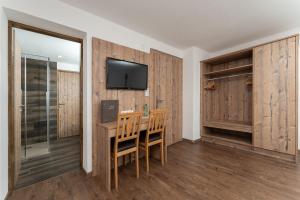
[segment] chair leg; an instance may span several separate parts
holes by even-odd
[[[123,165],[125,168],[126,164],[126,155],[124,155],[123,158]]]
[[[138,160],[139,156],[139,153],[137,149],[135,158],[136,166],[136,177],[139,178],[139,158]]]
[[[115,156],[114,161],[114,169],[115,183],[115,189],[118,190],[118,157]]]
[[[149,170],[149,148],[147,145],[145,148],[146,152],[146,156],[145,154],[146,160],[146,170],[148,174]]]
[[[164,166],[164,146],[162,141],[160,144],[160,150],[161,156],[160,154],[161,158],[161,165]]]
[[[133,162],[132,157],[132,153],[130,153],[129,156],[130,163],[132,163]]]

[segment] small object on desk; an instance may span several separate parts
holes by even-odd
[[[149,115],[149,111],[147,103],[146,105],[145,103],[143,107],[144,113],[143,111],[143,116],[146,117]]]
[[[121,111],[121,114],[130,113],[135,112],[132,110],[125,110]]]
[[[117,120],[118,113],[119,109],[119,100],[102,100],[101,103],[101,123],[113,122]]]

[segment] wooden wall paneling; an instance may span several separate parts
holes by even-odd
[[[148,67],[148,79],[149,97],[149,108],[152,109],[156,108],[155,88],[155,74],[154,61],[154,57],[150,55],[153,55],[151,54],[147,54],[146,59],[149,64]]]
[[[228,78],[228,86],[229,90],[228,95],[228,121],[238,121],[237,118],[238,112],[242,112],[240,111],[238,111],[238,93],[243,91],[238,91],[238,87],[237,89],[238,83],[238,79],[241,77],[236,77],[232,78]]]
[[[173,62],[173,57],[168,55],[164,55],[166,61],[165,65],[166,64],[163,76],[164,77],[160,77],[163,78],[166,80],[166,84],[164,88],[164,96],[163,100],[165,100],[165,103],[164,103],[168,111],[167,129],[166,129],[169,134],[167,134],[166,143],[168,145],[173,144],[174,132],[176,130],[173,130],[173,106],[172,102],[173,100],[172,81],[173,77],[173,67],[174,69]]]
[[[93,37],[92,44],[93,51],[92,56],[92,91],[93,129],[93,175],[99,173],[95,170],[99,169],[101,162],[97,157],[98,153],[94,153],[101,150],[99,147],[100,144],[97,139],[97,123],[100,123],[100,106],[101,100],[109,100],[107,99],[119,100],[119,111],[131,109],[138,111],[142,111],[143,105],[146,103],[151,104],[150,97],[151,99],[154,93],[152,88],[153,82],[152,78],[153,76],[151,69],[149,57],[147,53],[136,50],[120,45],[99,39]],[[146,97],[144,95],[144,91],[124,90],[106,90],[106,59],[108,56],[113,58],[146,64],[149,66],[148,83],[149,84],[150,96]],[[151,109],[154,106],[150,105]]]
[[[106,49],[107,51],[106,44],[108,44],[103,41],[93,38],[92,41],[92,96],[92,130],[93,134],[92,135],[93,142],[92,143],[92,153],[93,151],[92,158],[92,163],[93,175],[99,174],[98,170],[101,165],[101,163],[98,158],[96,153],[94,152],[100,152],[101,148],[101,142],[97,136],[97,128],[96,124],[100,122],[100,107],[99,107],[101,100],[101,95],[103,100],[106,92],[106,90],[104,87],[105,82],[104,81],[104,71],[99,65],[104,62],[107,54]]]
[[[182,105],[177,105],[176,109],[173,109],[172,101],[178,102],[178,104],[182,104],[182,59],[177,58],[151,49],[150,55],[146,53],[106,41],[95,38],[93,38],[92,45],[93,51],[92,66],[93,64],[92,77],[93,86],[92,84],[93,95],[92,99],[93,121],[93,173],[94,175],[98,174],[97,170],[102,162],[97,157],[96,152],[101,150],[99,147],[100,144],[97,140],[97,123],[100,123],[100,106],[101,100],[111,99],[115,99],[119,100],[119,111],[131,109],[138,111],[143,111],[144,104],[148,104],[149,108],[152,109],[158,107],[168,107],[170,111],[170,118],[168,122],[168,130],[172,130],[175,125],[180,130],[172,135],[172,131],[167,136],[167,144],[171,144],[182,139],[182,118]],[[112,57],[118,59],[141,63],[148,65],[148,80],[149,96],[144,96],[144,91],[122,90],[106,90],[106,57]],[[174,77],[175,75],[179,77]],[[172,91],[178,89],[174,92]]]
[[[265,149],[295,155],[296,153],[296,134],[297,130],[296,117],[296,46],[296,36],[286,39],[254,48],[254,94],[254,138],[254,146]]]
[[[205,121],[210,121],[210,114],[208,113],[211,113],[211,105],[209,104],[212,104],[211,99],[211,97],[212,93],[204,89],[205,85],[207,84],[206,77],[205,78],[204,74],[207,70],[208,69],[208,65],[204,63],[202,63],[202,69],[201,67],[202,75],[202,90],[201,95],[202,93],[203,98],[201,102],[202,102],[202,114],[203,112],[202,124]],[[204,134],[204,131],[203,132]]]
[[[134,110],[143,112],[143,105],[148,102],[146,100],[145,102],[144,95],[144,91],[134,91],[134,100],[135,98]],[[135,50],[134,53],[134,62],[141,63],[145,62],[144,61],[138,50]]]
[[[120,109],[120,111],[125,110],[135,110],[135,91],[133,90],[119,90],[118,94]],[[135,58],[134,53],[134,49],[129,48],[125,47],[124,46],[123,56],[123,60],[134,62]]]

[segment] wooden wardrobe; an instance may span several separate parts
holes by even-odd
[[[157,50],[151,49],[150,53],[151,61],[151,65],[154,71],[154,91],[155,97],[154,108],[163,108],[167,109],[166,138],[166,144],[169,145],[173,144],[182,140],[182,86],[183,82],[182,76],[183,72],[182,65],[183,67],[182,59],[159,51]]]
[[[287,38],[229,54],[206,60],[201,62],[201,137],[202,141],[209,142],[252,151],[262,154],[288,160],[296,161],[297,149],[297,76],[298,36],[292,36]]]

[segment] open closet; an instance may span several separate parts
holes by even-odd
[[[289,160],[296,161],[297,137],[297,108],[296,104],[297,96],[296,86],[297,74],[297,60],[298,36],[293,36],[288,38],[251,48],[210,59],[201,62],[201,135],[203,141],[225,145],[232,147],[244,149]]]

